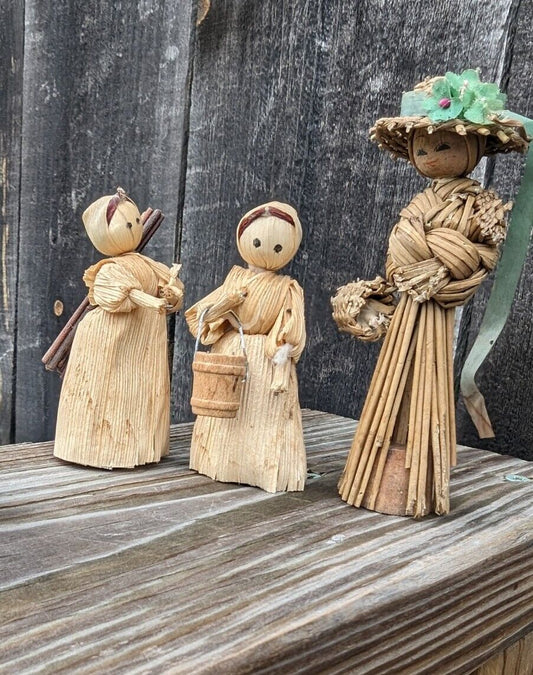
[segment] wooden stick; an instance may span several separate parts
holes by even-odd
[[[55,370],[59,361],[63,360],[64,354],[61,348],[65,341],[74,330],[81,319],[90,309],[89,297],[86,297],[71,316],[52,344],[42,358],[42,362],[44,363],[47,370]],[[71,340],[68,348],[70,351]]]
[[[360,436],[357,431],[354,441],[354,446],[358,441],[357,452],[357,468],[348,495],[348,502],[352,504],[363,499],[359,492],[361,479],[366,469],[372,446],[389,390],[394,371],[390,366],[393,358],[397,353],[397,341],[400,346],[404,335],[399,333],[399,328],[403,321],[404,312],[410,312],[407,296],[403,296],[398,307],[401,311],[395,323],[396,313],[391,324],[390,334],[391,339],[387,341],[383,348],[386,352],[378,370],[377,366],[375,373],[376,377],[372,379],[370,390],[368,397],[369,405],[368,409],[364,410],[360,423],[363,429]]]
[[[431,430],[430,438],[433,462],[433,479],[435,508],[440,509],[442,501],[442,464],[441,460],[442,452],[441,435],[438,384],[438,377],[436,364],[434,364],[433,380],[435,384],[432,388]]]
[[[457,462],[456,439],[455,405],[454,388],[453,357],[453,344],[455,321],[455,309],[446,309],[447,333],[447,353],[448,357],[447,361],[448,373],[448,392],[450,441],[449,452],[449,458],[450,466],[456,466]]]
[[[413,390],[410,409],[409,422],[409,429],[407,441],[406,456],[406,468],[409,469],[411,465],[415,434],[414,432],[416,424],[417,412],[420,406],[419,397],[423,396],[422,363],[422,355],[424,346],[425,320],[426,312],[420,312],[420,321],[417,336],[417,341],[413,380]]]
[[[393,439],[395,443],[406,446],[408,433],[410,410],[413,390],[414,362],[414,351],[413,353],[413,357],[405,386],[400,408],[397,418],[396,426],[393,432]],[[418,337],[418,326],[416,329],[416,335],[413,336],[413,341],[414,349],[415,351]]]
[[[435,311],[436,361],[436,376],[437,408],[439,427],[439,453],[434,448],[435,492],[435,507],[445,509],[448,502],[449,470],[449,445],[450,441],[448,411],[449,391],[447,364],[448,364],[447,343],[446,310],[436,306]]]
[[[422,419],[422,429],[419,468],[418,473],[415,517],[420,517],[424,515],[428,512],[428,506],[426,502],[426,492],[428,473],[428,456],[430,453],[430,431],[433,387],[436,386],[433,379],[434,365],[434,351],[435,347],[434,328],[434,302],[430,300],[425,305],[427,314],[426,319],[426,333],[425,346],[426,350],[425,371],[424,377],[425,381],[425,392],[423,404]]]

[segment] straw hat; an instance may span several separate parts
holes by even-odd
[[[513,119],[513,114],[503,109],[506,97],[499,90],[496,84],[480,82],[479,73],[475,70],[467,70],[459,74],[447,72],[445,76],[428,78],[415,86],[414,90],[404,93],[402,99],[401,114],[397,117],[379,119],[370,130],[371,139],[394,156],[409,160],[409,140],[412,132],[416,129],[427,129],[428,133],[438,130],[447,130],[461,135],[474,134],[484,137],[485,144],[483,154],[490,155],[515,151],[526,152],[529,140],[523,125],[518,119]]]

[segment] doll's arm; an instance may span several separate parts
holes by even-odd
[[[146,307],[158,312],[163,312],[165,307],[165,301],[154,297],[142,291],[142,287],[136,277],[116,263],[110,262],[101,266],[94,277],[90,282],[89,289],[89,300],[92,305],[97,305],[109,313],[130,312],[139,306]]]
[[[375,341],[381,339],[387,331],[395,308],[393,293],[395,288],[379,276],[370,281],[360,280],[347,284],[339,288],[336,294],[331,300],[334,320],[341,331],[347,332],[364,341]]]
[[[272,359],[273,369],[273,376],[270,389],[276,393],[282,393],[288,390],[291,371],[293,361],[297,362],[304,348],[306,339],[303,292],[301,287],[292,279],[283,306],[272,329],[267,337],[266,346],[266,355]]]
[[[292,365],[292,360],[290,355],[294,348],[294,344],[286,343],[279,347],[272,358],[272,363],[274,367],[270,390],[277,394],[285,392],[288,390]]]
[[[174,264],[169,271],[169,275],[168,282],[159,286],[159,297],[164,299],[166,303],[166,310],[167,314],[171,314],[180,310],[183,306],[184,292],[184,285],[179,276],[182,265],[180,264]]]
[[[242,304],[247,295],[246,288],[232,291],[227,291],[223,290],[219,295],[215,303],[213,303],[204,316],[204,320],[207,322],[212,322],[216,321],[228,313],[228,312]],[[207,303],[204,308],[208,306]]]

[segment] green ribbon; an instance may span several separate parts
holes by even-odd
[[[484,399],[475,382],[475,375],[503,329],[509,315],[524,261],[527,253],[533,222],[533,144],[528,150],[523,178],[513,206],[507,235],[500,261],[496,273],[492,289],[478,335],[464,364],[461,376],[461,391],[467,408],[477,428],[480,438],[492,438],[494,434],[486,409]],[[533,136],[533,120],[505,110],[500,116],[522,122],[529,137]]]
[[[417,116],[428,117],[424,107],[424,102],[428,99],[428,95],[422,91],[408,91],[403,93],[401,101],[400,111],[400,115],[409,117]]]

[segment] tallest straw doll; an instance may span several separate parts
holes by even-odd
[[[506,236],[505,211],[509,210],[492,190],[483,189],[478,182],[467,177],[484,155],[527,150],[528,142],[523,125],[503,111],[505,97],[494,84],[481,83],[477,71],[468,70],[459,75],[451,73],[424,81],[402,97],[401,117],[379,119],[371,131],[371,138],[395,157],[407,159],[419,173],[432,182],[405,207],[391,233],[386,264],[386,279],[354,282],[340,289],[333,300],[334,316],[340,328],[367,340],[375,340],[387,332],[339,487],[341,497],[350,504],[397,515],[423,516],[432,511],[441,514],[449,513],[449,475],[456,458],[453,370],[453,341],[455,308],[466,302],[497,263],[499,246]],[[392,305],[392,293],[398,290],[400,299],[395,310]]]

